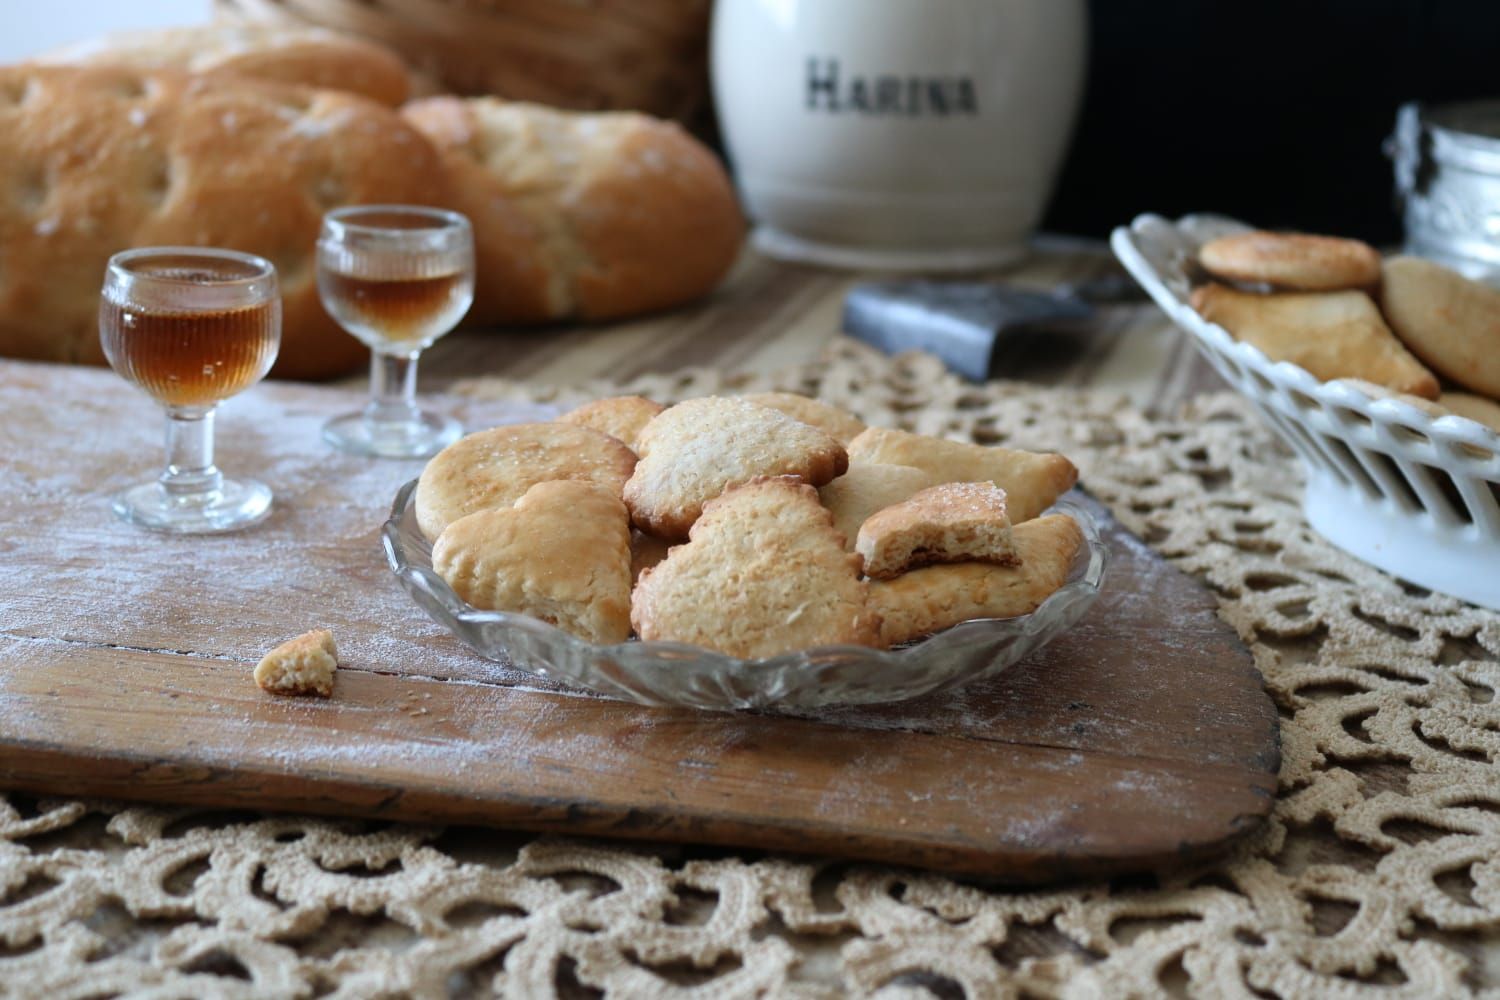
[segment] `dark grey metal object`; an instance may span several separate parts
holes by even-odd
[[[1093,304],[1137,298],[1140,289],[1125,275],[1110,275],[1083,284],[1062,286],[1049,292],[1027,291],[993,283],[908,280],[862,283],[851,289],[845,300],[843,323],[844,332],[889,353],[915,349],[931,353],[960,375],[978,381],[990,377],[999,344],[1011,336],[1045,331],[1074,332],[1086,326],[1094,314]]]

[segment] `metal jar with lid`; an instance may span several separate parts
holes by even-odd
[[[1398,111],[1396,128],[1386,147],[1394,162],[1398,200],[1404,209],[1405,251],[1437,261],[1475,278],[1500,287],[1500,99],[1427,107],[1415,102],[1403,105]]]

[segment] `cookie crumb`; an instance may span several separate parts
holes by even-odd
[[[254,671],[254,678],[258,686],[269,693],[281,695],[317,695],[328,698],[332,693],[335,673],[338,665],[337,652],[332,633],[326,629],[317,629],[303,634],[277,645],[261,659]]]

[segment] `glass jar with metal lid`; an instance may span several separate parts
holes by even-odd
[[[1403,207],[1407,252],[1438,261],[1476,279],[1500,286],[1500,99],[1427,107],[1415,102],[1404,105],[1398,111],[1396,128],[1386,147],[1395,164],[1397,197]]]

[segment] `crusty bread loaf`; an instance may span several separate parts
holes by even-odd
[[[23,66],[0,69],[0,290],[0,354],[43,360],[103,363],[97,327],[98,297],[107,257],[124,248],[154,245],[213,245],[261,254],[278,266],[284,302],[282,347],[273,373],[285,377],[324,377],[352,370],[368,356],[366,348],[336,325],[321,307],[315,283],[315,243],[322,213],[336,205],[365,202],[445,203],[446,199],[437,153],[398,114],[360,97],[283,85],[122,69]]]
[[[466,99],[439,97],[410,103],[403,114],[441,149],[453,194],[449,206],[471,217],[476,232],[477,298],[467,320],[474,325],[538,322],[568,318],[603,319],[623,317],[672,306],[703,295],[718,283],[735,259],[745,228],[731,184],[718,158],[674,124],[633,113],[577,114],[491,98]]]
[[[258,23],[219,21],[210,24],[181,28],[116,33],[48,52],[35,61],[50,64],[130,67],[139,71],[176,70],[202,74],[239,76],[357,93],[393,107],[409,98],[412,84],[406,66],[396,54],[378,44],[321,29]]]

